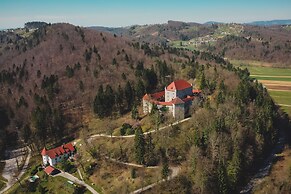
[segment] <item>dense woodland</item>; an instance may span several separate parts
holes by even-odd
[[[156,188],[160,192],[191,193],[235,193],[245,183],[249,176],[258,166],[277,140],[279,132],[285,128],[290,129],[288,117],[280,112],[264,87],[249,77],[249,71],[235,68],[221,57],[207,52],[192,51],[170,48],[165,45],[159,46],[147,43],[134,42],[118,36],[77,27],[67,24],[43,25],[26,38],[18,35],[1,33],[0,56],[0,123],[0,149],[1,153],[11,144],[18,140],[39,145],[45,145],[49,143],[59,143],[62,139],[73,135],[83,123],[81,115],[92,114],[100,118],[110,117],[117,118],[131,111],[134,113],[139,105],[143,94],[161,90],[174,79],[181,78],[188,80],[195,80],[196,87],[202,89],[203,97],[201,102],[196,104],[191,111],[191,118],[188,123],[179,127],[174,127],[167,133],[161,133],[162,137],[149,135],[144,136],[140,127],[134,129],[135,136],[134,145],[123,154],[133,155],[136,163],[152,166],[162,163],[164,179],[169,173],[169,165],[183,165],[181,176]],[[158,110],[151,114],[159,114]]]

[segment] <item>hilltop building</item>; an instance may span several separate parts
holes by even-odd
[[[145,114],[150,113],[153,107],[153,105],[156,105],[159,109],[163,107],[169,108],[168,109],[171,114],[172,112],[173,117],[177,119],[183,119],[188,114],[190,106],[192,105],[192,102],[195,97],[200,95],[201,91],[199,90],[193,90],[192,85],[186,81],[184,80],[176,80],[166,87],[164,91],[159,92],[151,94],[145,94],[143,98],[143,111]]]
[[[46,150],[46,148],[43,148],[43,150],[41,152],[42,157],[44,166],[49,165],[53,166],[57,163],[61,161],[62,159],[66,159],[70,157],[70,156],[74,156],[75,152],[76,152],[75,147],[71,144],[73,143],[69,143],[49,150]]]

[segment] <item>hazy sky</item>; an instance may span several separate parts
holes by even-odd
[[[57,22],[68,22],[76,25],[85,26],[99,25],[106,26],[126,26],[136,24],[145,24],[164,23],[170,20],[177,20],[189,22],[203,22],[210,21],[233,22],[247,22],[257,20],[291,19],[291,0],[145,0],[141,1],[135,0],[0,0],[0,28],[23,27],[24,23],[28,21],[42,21],[54,23]]]

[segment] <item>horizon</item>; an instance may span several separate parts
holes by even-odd
[[[95,1],[91,0],[84,2],[77,0],[72,3],[68,0],[60,1],[53,0],[46,2],[40,2],[36,0],[19,1],[13,0],[4,0],[1,2],[0,15],[0,29],[7,29],[23,27],[26,22],[35,21],[41,21],[49,23],[69,23],[75,25],[87,27],[92,26],[119,27],[123,27],[135,25],[158,24],[165,23],[170,20],[178,21],[203,23],[211,21],[226,23],[246,23],[256,21],[283,20],[291,19],[291,1],[285,0],[279,0],[275,2],[268,0],[242,0],[234,1],[226,0],[222,2],[218,2],[214,0],[208,0],[201,2],[197,0],[173,1],[167,1],[163,0],[156,2],[153,0],[149,0],[146,2],[138,2],[131,0],[120,1],[114,0],[109,1],[99,0]]]

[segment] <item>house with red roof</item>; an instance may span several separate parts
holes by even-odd
[[[150,113],[153,107],[153,105],[155,105],[159,108],[163,107],[167,107],[168,109],[172,114],[174,118],[179,119],[183,119],[189,110],[190,107],[194,98],[202,92],[199,90],[193,90],[193,88],[191,84],[184,80],[177,80],[175,81],[174,81],[166,87],[164,91],[152,94],[145,94],[143,98],[143,110],[145,114]]]
[[[48,150],[45,148],[41,151],[42,159],[43,159],[43,163],[45,166],[48,165],[54,166],[57,163],[64,159],[66,159],[70,157],[70,156],[74,156],[74,155],[76,151],[75,147],[71,144],[73,143],[68,143],[63,145],[62,145],[58,147]]]

